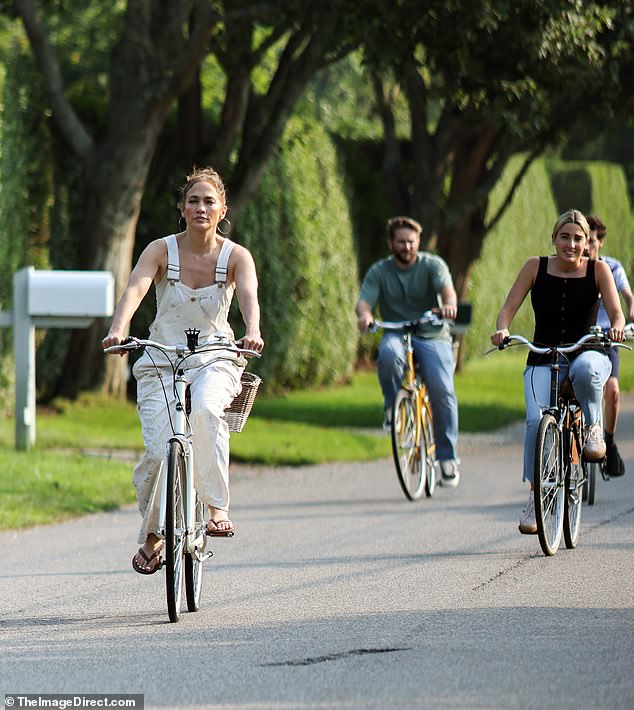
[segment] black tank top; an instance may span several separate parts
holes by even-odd
[[[531,301],[535,317],[535,328],[533,342],[538,345],[552,345],[569,344],[577,341],[580,337],[588,332],[589,327],[595,324],[599,305],[599,292],[596,284],[594,259],[588,261],[586,275],[582,278],[566,278],[547,274],[548,257],[540,257],[538,272],[531,291]],[[527,365],[545,364],[549,357],[529,352],[527,361]],[[568,355],[568,359],[572,360],[585,349],[581,349]],[[586,349],[604,350],[595,346]]]

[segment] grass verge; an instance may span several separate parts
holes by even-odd
[[[142,438],[135,404],[115,402],[92,395],[85,395],[74,402],[57,402],[54,410],[38,411],[37,446],[30,452],[18,452],[13,449],[13,419],[0,420],[0,529],[27,527],[97,511],[113,509],[135,500],[131,484],[132,464],[81,454],[85,449],[130,450],[141,452]],[[375,372],[359,372],[350,384],[316,391],[297,391],[281,397],[259,397],[244,432],[232,436],[232,459],[238,461],[278,465],[314,464],[329,461],[369,460],[390,456],[390,440],[373,432],[382,424],[382,400]],[[524,409],[521,375],[526,355],[519,351],[507,352],[473,359],[456,379],[461,432],[481,432],[493,430],[523,417]],[[621,386],[624,392],[634,390],[634,355],[624,352],[621,361]]]

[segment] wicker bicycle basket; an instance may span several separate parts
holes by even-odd
[[[261,378],[254,374],[249,372],[243,372],[241,377],[242,389],[240,394],[235,397],[230,406],[225,412],[225,418],[228,424],[230,432],[241,432],[251,411],[259,386],[261,383]]]

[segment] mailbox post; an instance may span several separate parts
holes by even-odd
[[[114,280],[112,274],[106,271],[37,271],[32,267],[26,267],[14,273],[13,290],[13,314],[0,314],[0,325],[13,325],[15,372],[15,429],[16,449],[28,449],[35,443],[36,423],[35,388],[35,328],[80,328],[89,326],[94,318],[111,316],[114,309]]]

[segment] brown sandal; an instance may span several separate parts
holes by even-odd
[[[136,554],[132,559],[132,567],[137,573],[145,575],[151,575],[158,571],[163,565],[161,554],[162,548],[160,548],[149,557],[145,553],[141,547],[137,552],[145,561],[149,565],[154,559],[158,557],[158,562],[154,567],[149,570],[143,568],[136,562]]]

